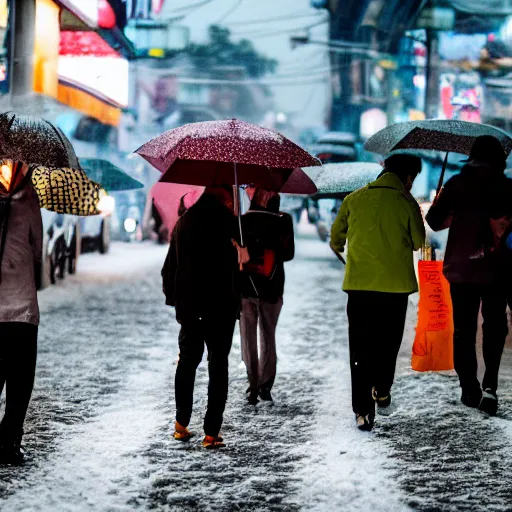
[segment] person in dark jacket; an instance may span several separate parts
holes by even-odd
[[[478,408],[490,414],[496,414],[498,405],[497,392],[499,366],[507,332],[506,301],[506,291],[503,284],[507,257],[505,249],[496,243],[491,220],[512,216],[512,182],[505,177],[506,156],[500,142],[492,136],[482,136],[475,140],[469,160],[460,173],[448,181],[427,214],[426,221],[435,232],[450,227],[444,263],[444,273],[450,285],[453,308],[454,332],[454,362],[462,390],[461,401],[465,406]],[[486,369],[482,384],[477,380],[476,334],[480,305],[484,321],[483,328],[483,353]]]
[[[237,224],[233,212],[233,196],[231,187],[214,187],[206,189],[200,199],[179,218],[174,230],[165,264],[162,270],[163,286],[167,304],[175,307],[177,321],[181,324],[179,339],[179,359],[175,379],[176,417],[174,438],[187,441],[192,435],[188,429],[192,411],[194,386],[196,370],[202,359],[205,343],[208,350],[209,385],[208,390],[208,406],[204,421],[204,447],[215,448],[225,446],[219,436],[228,390],[228,361],[234,329],[240,307],[239,277],[239,257],[236,244],[232,241],[237,235]]]
[[[264,401],[272,401],[271,391],[275,380],[277,363],[275,334],[278,320],[282,308],[285,278],[284,263],[294,258],[294,242],[293,221],[290,215],[279,212],[280,200],[278,193],[257,189],[247,189],[252,199],[250,209],[242,218],[244,238],[252,258],[241,277],[242,301],[242,308],[240,320],[242,350],[243,360],[247,368],[249,382],[248,401],[254,406],[258,401],[258,395]],[[258,352],[258,324],[260,332],[260,349]]]

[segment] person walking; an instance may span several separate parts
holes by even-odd
[[[188,428],[193,408],[193,394],[196,370],[202,359],[205,343],[208,351],[208,369],[209,373],[208,404],[204,422],[205,437],[202,444],[208,448],[219,448],[225,446],[219,434],[228,393],[228,357],[230,352],[235,324],[240,310],[239,265],[248,260],[248,255],[232,240],[236,237],[237,223],[233,213],[233,195],[231,187],[212,187],[206,189],[200,199],[179,218],[172,236],[168,254],[162,272],[164,292],[167,304],[175,307],[177,321],[181,326],[179,337],[179,358],[175,379],[176,416],[174,439],[188,441],[192,435]]]
[[[376,181],[349,195],[343,202],[331,230],[331,248],[339,255],[348,244],[347,262],[343,288],[348,294],[347,314],[349,325],[349,341],[352,390],[352,405],[359,430],[371,430],[374,424],[375,406],[386,409],[391,403],[391,387],[393,383],[397,356],[402,341],[409,295],[418,290],[413,260],[413,251],[417,250],[425,243],[425,230],[419,205],[410,193],[414,180],[421,170],[421,159],[411,155],[396,154],[385,159],[383,172]]]
[[[249,387],[247,391],[248,404],[256,405],[259,396],[264,401],[273,401],[271,391],[275,380],[277,363],[276,346],[276,328],[282,307],[285,279],[284,262],[292,260],[294,256],[294,234],[292,217],[288,214],[279,212],[280,198],[277,193],[257,188],[246,189],[251,200],[250,210],[242,217],[243,234],[251,255],[251,260],[245,267],[241,277],[242,307],[240,320],[242,355],[248,373]],[[258,326],[260,335],[258,348]]]
[[[24,422],[32,392],[36,367],[39,314],[37,290],[40,279],[42,252],[42,221],[38,198],[30,182],[30,172],[28,166],[19,162],[1,161],[0,170],[0,337],[2,341],[0,345],[0,392],[6,386],[6,402],[5,413],[0,425],[0,463],[4,464],[21,465],[24,460],[24,452],[21,446]]]
[[[482,136],[475,139],[469,159],[461,172],[448,181],[426,215],[426,221],[435,232],[450,227],[444,262],[444,274],[449,282],[453,309],[454,331],[454,363],[462,391],[461,400],[464,405],[480,409],[492,415],[496,414],[498,407],[497,391],[499,366],[508,329],[506,313],[507,291],[504,284],[508,259],[504,242],[500,241],[512,214],[512,181],[505,178],[506,156],[500,142],[492,136]],[[483,327],[483,355],[486,368],[482,386],[477,378],[476,336],[480,306],[484,320]],[[499,219],[504,219],[505,225],[501,222],[501,234]]]

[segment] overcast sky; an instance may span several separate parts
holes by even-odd
[[[273,79],[277,82],[285,80],[293,85],[273,86],[277,108],[284,111],[296,113],[302,124],[321,124],[325,118],[330,89],[328,79],[325,75],[328,65],[328,54],[324,46],[310,44],[291,50],[290,36],[296,33],[304,33],[309,25],[319,22],[319,26],[309,28],[310,37],[315,40],[326,40],[328,36],[328,24],[321,21],[327,19],[326,11],[311,8],[309,0],[166,0],[161,16],[167,18],[186,13],[188,14],[180,23],[189,26],[191,41],[200,42],[206,39],[208,25],[220,24],[229,28],[233,34],[233,39],[249,38],[260,52],[279,61],[280,65]]]

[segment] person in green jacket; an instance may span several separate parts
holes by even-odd
[[[413,252],[421,248],[425,241],[425,229],[420,207],[410,193],[414,180],[421,170],[421,159],[411,155],[395,154],[385,160],[383,172],[376,181],[349,195],[343,202],[331,231],[331,248],[339,255],[348,245],[346,269],[343,288],[348,295],[347,313],[349,324],[349,339],[352,385],[352,403],[358,429],[371,431],[374,423],[376,402],[379,408],[389,407],[391,400],[390,390],[393,382],[397,357],[403,335],[409,294],[419,291],[413,261]]]

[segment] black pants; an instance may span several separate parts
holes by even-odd
[[[483,324],[483,354],[486,370],[482,385],[483,389],[490,388],[495,391],[498,384],[498,375],[501,358],[508,330],[506,311],[506,294],[500,287],[469,284],[451,284],[451,295],[453,306],[454,332],[454,364],[463,392],[470,393],[480,389],[480,384],[477,378],[476,338],[480,304],[482,308]]]
[[[403,337],[408,301],[408,294],[398,294],[374,292],[355,291],[349,292],[347,311],[349,326],[349,339],[352,388],[352,404],[354,412],[365,415],[374,410],[375,406],[372,396],[372,387],[376,388],[381,395],[389,392],[393,383],[397,357]]]
[[[23,425],[33,389],[37,354],[37,343],[38,327],[27,323],[8,322],[10,323],[0,323],[0,393],[6,385],[6,407],[4,416],[0,426],[0,437],[4,440],[15,439],[23,434]]]
[[[208,350],[208,364],[209,378],[207,411],[204,420],[204,430],[206,435],[217,436],[221,428],[228,391],[228,358],[232,343],[233,334],[237,316],[238,306],[234,304],[225,304],[223,308],[216,307],[204,308],[204,311],[181,316],[181,329],[179,337],[179,347],[180,351],[178,365],[175,378],[176,419],[182,426],[188,426],[192,414],[194,385],[195,381],[196,370],[202,359],[205,343]]]

